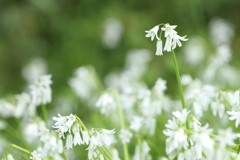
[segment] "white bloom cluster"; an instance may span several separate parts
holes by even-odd
[[[200,126],[200,122],[195,118],[191,116],[191,119],[189,115],[190,111],[185,110],[184,108],[181,112],[177,111],[173,112],[174,116],[172,120],[168,120],[168,124],[166,124],[167,129],[162,132],[168,137],[166,141],[166,152],[171,160],[172,159],[173,159],[177,156],[179,160],[189,159],[194,160],[201,159],[203,158],[203,154],[208,157],[208,156],[212,156],[213,152],[214,142],[215,141],[210,138],[211,129],[207,129],[209,125],[206,125],[203,127]]]
[[[125,129],[121,129],[119,136],[119,137],[124,145],[124,143],[129,143],[131,138],[132,138],[132,134],[133,135],[129,130]]]
[[[30,159],[35,160],[43,160],[41,154],[34,150],[32,153],[32,157],[31,155]]]
[[[234,95],[230,97],[230,102],[232,106],[232,110],[231,111],[227,111],[227,112],[231,117],[230,116],[229,120],[237,120],[235,121],[235,125],[237,128],[240,123],[240,92],[238,89],[234,94]]]
[[[83,130],[79,123],[78,117],[74,115],[70,114],[69,116],[62,116],[58,113],[58,117],[53,117],[53,120],[56,121],[53,127],[54,128],[56,128],[56,132],[60,133],[59,134],[59,138],[65,138],[65,134],[66,136],[66,147],[67,149],[72,148],[73,143],[75,145],[74,146],[83,144],[88,145],[89,145],[87,149],[88,151],[88,159],[92,160],[100,158],[99,159],[103,158],[103,154],[102,154],[101,150],[98,149],[98,147],[103,147],[111,145],[113,141],[112,135],[115,133],[115,130],[97,129],[91,129],[91,131]]]
[[[102,38],[102,42],[103,46],[109,49],[111,49],[115,48],[118,44],[120,42],[123,31],[123,28],[121,23],[118,19],[114,18],[108,18],[105,22],[104,26],[104,30]]]
[[[135,149],[135,154],[134,152],[133,160],[137,160],[141,159],[148,160],[152,160],[152,158],[150,154],[149,155],[150,147],[149,148],[148,143],[145,141],[144,140],[141,144],[136,146]]]
[[[161,30],[165,32],[164,36],[166,39],[165,45],[163,50],[162,47],[162,42],[161,37],[159,38],[157,34],[158,34],[159,26],[161,25],[158,25],[148,31],[144,31],[147,33],[146,36],[147,37],[151,37],[152,42],[153,41],[156,35],[157,43],[156,45],[157,47],[156,55],[163,55],[162,52],[162,50],[169,52],[170,52],[175,49],[177,45],[180,47],[182,46],[181,41],[187,41],[188,39],[184,38],[187,36],[180,37],[174,29],[178,26],[177,25],[173,25],[165,24],[164,27],[161,28]]]
[[[43,75],[37,79],[33,85],[30,85],[30,90],[32,98],[32,103],[37,106],[41,104],[46,104],[51,102],[51,94],[52,92],[50,86],[52,84],[51,75]]]
[[[112,111],[116,110],[117,103],[116,102],[113,94],[107,91],[105,93],[101,95],[96,103],[96,107],[100,108],[101,113],[105,115],[109,115]]]
[[[74,75],[68,82],[68,83],[77,95],[82,100],[86,102],[91,99],[91,100],[93,99],[97,89],[98,88],[96,80],[96,74],[94,68],[91,66],[83,66],[78,68],[77,68],[75,72],[74,71]]]
[[[220,117],[222,116],[225,108],[224,106],[222,107],[215,107],[216,105],[220,106],[220,105],[222,106],[220,101],[217,101],[215,100],[218,92],[217,93],[217,89],[212,85],[204,85],[200,80],[197,79],[193,80],[187,86],[186,84],[185,95],[185,99],[188,103],[189,106],[193,109],[194,115],[196,115],[198,118],[203,116],[203,112],[208,110],[208,106],[212,105],[212,109],[215,114],[218,113]]]

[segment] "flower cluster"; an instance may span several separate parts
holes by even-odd
[[[174,29],[178,26],[177,25],[173,25],[165,24],[163,25],[165,26],[160,29],[165,32],[164,35],[164,36],[166,39],[165,45],[163,50],[162,47],[162,41],[160,36],[160,39],[157,34],[158,34],[159,26],[161,25],[158,25],[148,31],[144,31],[147,33],[146,36],[147,37],[151,37],[152,42],[153,41],[156,35],[157,43],[156,45],[157,47],[156,55],[163,55],[162,50],[169,52],[170,52],[175,49],[177,45],[180,47],[182,46],[181,41],[187,41],[186,36],[180,37]],[[161,34],[159,35],[161,36]]]
[[[46,104],[51,102],[51,90],[50,85],[52,84],[51,75],[44,75],[37,79],[33,85],[30,85],[31,94],[32,98],[32,103],[37,106],[41,104]]]
[[[115,130],[97,129],[91,129],[91,131],[84,129],[84,131],[80,125],[81,124],[79,118],[76,116],[71,114],[68,116],[62,116],[58,113],[58,117],[53,117],[53,120],[56,121],[53,127],[54,128],[56,128],[56,132],[60,133],[59,134],[59,138],[64,138],[65,140],[65,134],[66,136],[66,148],[68,149],[72,148],[72,145],[76,146],[77,144],[80,145],[82,144],[89,145],[87,149],[88,151],[88,157],[90,160],[98,158],[100,159],[104,157],[104,153],[103,152],[97,148],[100,147],[108,146],[112,143],[113,139],[112,135],[115,133]]]

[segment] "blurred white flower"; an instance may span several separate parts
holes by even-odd
[[[212,39],[212,41],[216,44],[214,45],[230,44],[232,39],[234,35],[234,30],[232,24],[231,24],[225,20],[220,18],[215,18],[212,20],[211,21],[209,25],[210,27],[210,32]]]
[[[205,54],[204,47],[205,49],[204,43],[204,39],[201,37],[192,37],[190,41],[187,42],[184,50],[184,57],[187,62],[192,65],[198,65],[202,63],[200,62],[203,62]]]
[[[110,113],[116,109],[117,105],[117,103],[115,101],[114,95],[112,93],[106,92],[101,95],[96,103],[96,107],[100,108],[101,113],[105,115],[109,115]]]
[[[148,31],[144,31],[147,33],[145,37],[151,37],[152,42],[153,41],[155,36],[156,36],[156,39],[159,40],[160,40],[157,34],[159,29],[159,26],[158,25]]]
[[[138,132],[142,125],[144,120],[142,117],[138,116],[133,116],[130,126],[130,128],[137,132]]]
[[[132,136],[132,133],[126,129],[121,129],[120,131],[119,138],[120,138],[122,143],[124,144],[125,143],[129,143]]]
[[[66,148],[68,149],[72,148],[73,141],[73,137],[72,134],[68,134],[66,140]]]
[[[114,18],[110,18],[106,20],[104,26],[104,30],[102,38],[102,43],[104,46],[105,47],[111,49],[115,48],[119,43],[123,32],[123,27],[121,23],[118,19]]]
[[[68,82],[68,83],[77,95],[82,100],[85,102],[89,102],[90,98],[92,103],[93,99],[95,99],[97,88],[98,88],[96,80],[96,74],[94,68],[91,66],[84,66],[77,68],[74,73],[74,75]]]
[[[0,116],[4,117],[2,118],[6,118],[12,116],[13,116],[15,109],[15,107],[10,103],[6,101],[2,100],[0,100]]]
[[[149,155],[150,147],[148,145],[146,141],[143,141],[141,144],[136,146],[135,148],[134,157],[133,155],[133,160],[138,160],[142,159],[147,160],[152,160],[152,158],[150,154]]]
[[[52,98],[51,93],[52,92],[50,86],[52,84],[51,75],[43,75],[36,80],[34,84],[30,85],[30,91],[32,98],[32,103],[37,106],[41,104],[45,104],[50,103]]]
[[[232,146],[234,144],[234,140],[237,138],[236,134],[232,132],[232,128],[228,128],[223,130],[221,129],[220,128],[217,137],[216,135],[216,140],[218,141],[220,146],[223,147]]]
[[[158,78],[156,82],[155,83],[154,87],[153,87],[155,91],[156,91],[159,97],[161,97],[164,93],[164,92],[167,88],[166,84],[167,82],[168,81],[161,79],[163,78]]]
[[[25,66],[24,67],[22,71],[22,74],[26,81],[27,80],[30,84],[34,83],[35,80],[36,82],[36,78],[47,73],[47,66],[45,61],[43,60],[45,59],[39,58],[35,58],[37,59],[33,59],[30,63]]]
[[[7,160],[14,160],[13,156],[10,154],[7,155]]]
[[[229,120],[237,120],[235,121],[235,125],[237,128],[240,122],[240,111],[228,111],[226,112],[230,115]]]
[[[187,85],[191,83],[192,79],[191,75],[187,74],[183,74],[181,77],[181,82],[183,86]]]
[[[35,150],[31,153],[32,155],[30,158],[30,159],[35,160],[42,160],[42,157],[40,153],[39,153]]]

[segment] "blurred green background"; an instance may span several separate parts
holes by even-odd
[[[239,35],[240,23],[240,0],[214,0],[210,1],[206,0],[151,0],[147,1],[141,0],[136,1],[124,0],[120,1],[74,0],[70,1],[56,0],[1,0],[0,11],[0,93],[1,97],[9,93],[21,93],[26,82],[22,76],[22,68],[33,59],[37,57],[41,57],[46,61],[48,68],[48,73],[53,74],[53,90],[56,92],[66,85],[68,78],[72,76],[74,69],[82,65],[91,64],[95,67],[98,74],[102,78],[111,70],[115,68],[121,68],[124,63],[126,53],[129,49],[136,48],[146,48],[155,53],[155,44],[145,37],[145,31],[160,23],[168,23],[178,25],[177,31],[181,36],[186,35],[190,37],[194,35],[198,35],[209,41],[209,25],[210,20],[216,17],[224,19],[234,25],[235,34],[234,39],[232,44],[234,55],[239,58],[239,47],[240,39]],[[122,37],[118,45],[112,49],[108,49],[102,45],[101,38],[103,34],[105,21],[109,18],[117,18],[122,24],[123,32]],[[162,76],[166,79],[171,81],[168,76],[174,76],[174,72],[169,74],[168,65],[170,58],[165,57],[155,57],[150,66],[152,68],[146,80],[149,84],[153,84],[158,76]],[[193,72],[190,68],[185,66],[180,69],[182,73],[189,72]],[[209,50],[211,50],[211,44],[206,43]]]
[[[162,23],[169,23],[173,25],[178,25],[177,30],[180,36],[188,35],[189,42],[196,37],[201,37],[204,45],[204,50],[205,55],[204,60],[199,65],[191,66],[185,61],[184,54],[184,48],[188,42],[183,42],[183,47],[175,50],[181,73],[189,73],[195,78],[200,76],[198,71],[203,70],[211,56],[215,54],[216,48],[211,40],[209,25],[212,20],[218,18],[222,19],[231,24],[234,30],[234,35],[230,45],[231,47],[232,59],[229,64],[236,67],[238,72],[240,65],[239,61],[240,57],[240,1],[238,0],[169,0],[131,0],[112,1],[108,0],[74,0],[70,1],[56,0],[0,0],[0,7],[0,99],[10,95],[18,94],[26,90],[27,82],[23,77],[22,72],[23,68],[34,59],[40,58],[46,62],[48,74],[52,74],[53,85],[51,86],[53,91],[53,99],[59,95],[63,95],[69,91],[68,79],[73,76],[75,69],[81,66],[90,64],[94,66],[97,74],[102,81],[110,71],[121,70],[124,65],[126,55],[129,50],[134,49],[149,49],[152,53],[152,60],[143,79],[149,86],[153,86],[158,77],[165,79],[168,87],[167,94],[178,92],[171,55],[165,51],[162,57],[154,56],[156,48],[156,41],[152,42],[149,38],[145,38],[145,30],[149,30],[156,25]],[[113,18],[119,21],[123,30],[119,41],[115,47],[110,48],[103,45],[102,38],[104,34],[106,22],[109,18]],[[95,121],[96,126],[105,128],[104,124],[108,124],[109,120],[99,113],[95,114],[91,113],[91,117],[85,113],[90,113],[90,109],[78,104],[73,104],[72,108],[79,112],[75,112],[70,109],[72,113],[77,114],[84,120]],[[166,122],[166,117],[161,117],[160,125],[163,129]],[[49,117],[57,115],[58,109],[51,115]],[[234,90],[239,89],[239,83],[236,88],[231,88]],[[82,107],[79,110],[74,105]],[[161,151],[164,155],[164,145]],[[164,136],[160,140],[165,141]],[[14,120],[11,124],[15,125]],[[226,85],[221,87],[230,87]]]

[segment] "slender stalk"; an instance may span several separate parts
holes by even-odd
[[[223,98],[227,104],[229,109],[232,109],[232,105],[231,104],[225,95],[222,91],[223,90],[219,90],[219,93]]]
[[[138,135],[138,143],[140,156],[140,160],[142,160],[143,156],[142,158],[143,155],[142,153],[142,149],[141,140],[139,136]]]
[[[172,57],[174,62],[174,66],[177,80],[179,90],[182,104],[183,109],[184,108],[186,108],[185,99],[184,100],[184,95],[181,82],[180,77],[179,69],[178,68],[177,62],[174,51],[173,49],[172,51],[171,54],[172,52]]]
[[[86,131],[87,131],[91,138],[92,135],[84,124],[80,118],[76,116],[78,121],[78,124]],[[101,147],[98,147],[99,151],[103,153],[109,160],[113,160],[112,159],[108,153],[105,148]]]
[[[120,117],[121,129],[125,129],[124,115],[123,113],[122,106],[120,102],[119,95],[117,91],[114,91],[114,93],[116,100],[118,108],[119,116]],[[129,160],[128,148],[127,143],[123,143],[124,156],[125,160]]]
[[[47,128],[48,126],[47,115],[46,106],[45,105],[41,105],[42,113],[43,119],[46,125]]]
[[[64,160],[68,160],[68,158],[65,151],[64,152],[63,150],[62,155],[64,159]]]

